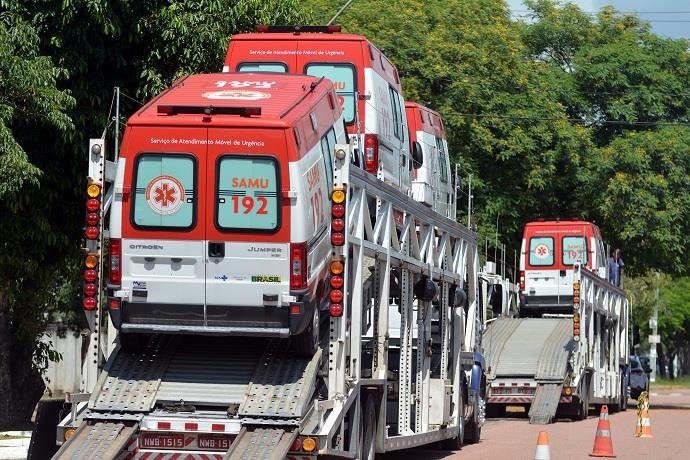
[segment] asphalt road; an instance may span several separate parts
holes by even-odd
[[[548,425],[530,425],[525,414],[516,418],[488,420],[483,429],[480,443],[463,447],[461,451],[451,452],[435,450],[411,450],[379,455],[377,459],[391,460],[454,459],[472,460],[487,459],[533,459],[538,433],[545,430],[548,434],[551,459],[586,459],[592,451],[599,416],[590,413],[589,419],[580,422],[561,421]],[[664,460],[690,459],[690,388],[679,390],[657,390],[651,392],[649,412],[653,438],[637,438],[633,436],[637,423],[637,411],[632,400],[633,407],[624,412],[610,415],[611,434],[614,453],[619,459],[631,460],[644,459]]]

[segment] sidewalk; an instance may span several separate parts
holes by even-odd
[[[25,460],[27,456],[31,437],[31,431],[9,431],[7,432],[0,432],[0,460]]]

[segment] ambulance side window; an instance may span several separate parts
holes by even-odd
[[[237,65],[237,72],[270,72],[287,73],[288,69],[286,63],[276,62],[247,62]]]
[[[444,143],[442,138],[435,137],[438,155],[438,159],[440,175],[440,180],[445,183],[447,183],[449,174],[447,160],[447,155]]]
[[[196,159],[190,155],[178,154],[147,154],[138,155],[136,160],[133,179],[135,191],[133,195],[131,210],[131,220],[133,227],[141,229],[176,229],[183,230],[192,228],[195,224],[196,216]]]
[[[399,139],[403,139],[402,128],[402,120],[400,102],[399,96],[397,92],[391,87],[389,87],[389,91],[391,107],[391,111],[393,118],[393,129],[395,137]]]
[[[334,151],[335,143],[336,139],[334,131],[332,127],[321,139],[321,143],[322,155],[324,159],[324,164],[326,171],[326,175],[328,190],[331,190],[333,186],[333,164],[332,155]]]

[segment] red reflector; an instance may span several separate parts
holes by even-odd
[[[109,238],[109,256],[110,260],[109,269],[109,280],[111,284],[116,285],[120,285],[121,281],[121,239]]]
[[[165,422],[159,421],[157,424],[158,429],[161,430],[169,430],[171,427],[171,423],[169,422]]]
[[[331,226],[332,230],[336,232],[341,232],[344,230],[345,224],[344,220],[340,218],[335,218],[337,219],[333,219]]]
[[[185,424],[185,430],[198,430],[198,423],[188,422],[186,423]]]
[[[335,246],[340,246],[344,245],[345,241],[345,237],[344,233],[335,232],[337,233],[332,233],[331,238],[331,244]]]
[[[290,307],[290,313],[294,315],[298,315],[301,314],[301,305],[299,304],[291,304]]]
[[[340,290],[336,289],[331,291],[329,297],[331,302],[335,303],[339,303],[342,302],[344,295],[343,297],[343,292]]]
[[[97,276],[97,271],[93,269],[88,269],[84,271],[83,279],[88,282],[93,282],[96,280]]]
[[[291,269],[290,284],[290,289],[297,290],[307,288],[307,248],[306,243],[291,243],[290,248],[290,265]]]
[[[90,226],[86,228],[85,233],[86,238],[93,240],[97,238],[99,234],[99,228],[94,226]]]
[[[97,300],[93,297],[85,297],[83,300],[83,306],[84,310],[91,311],[95,310],[97,305]]]
[[[297,437],[293,442],[290,448],[290,451],[301,451],[302,445],[302,441],[300,437]]]
[[[378,170],[379,156],[379,143],[377,135],[373,134],[365,134],[364,143],[364,158],[365,170],[371,173],[376,174]]]
[[[100,202],[101,201],[96,198],[91,198],[87,200],[86,205],[88,211],[94,212],[99,210],[100,208]]]
[[[344,284],[344,280],[342,276],[332,276],[330,282],[331,287],[335,289],[340,289],[342,288]]]
[[[94,212],[90,212],[88,213],[87,214],[86,221],[87,225],[92,226],[93,226],[97,225],[99,221],[99,217],[98,213]]]
[[[342,204],[333,204],[331,208],[332,216],[336,218],[343,218],[345,215],[345,206]]]
[[[91,297],[95,296],[97,289],[96,285],[93,283],[86,283],[84,286],[84,295],[90,297]]]
[[[109,309],[112,310],[119,310],[120,308],[120,304],[121,302],[119,298],[109,298],[108,305]]]
[[[212,424],[211,427],[212,431],[225,431],[225,425],[223,424]]]
[[[343,313],[343,305],[339,303],[331,303],[329,309],[330,316],[335,317],[341,317]]]
[[[524,290],[525,288],[525,273],[524,271],[520,271],[519,274],[519,286],[520,290]]]

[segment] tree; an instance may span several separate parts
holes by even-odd
[[[42,392],[42,379],[30,363],[41,360],[35,353],[37,349],[35,342],[44,322],[44,305],[49,299],[49,291],[57,280],[56,273],[60,268],[59,260],[65,253],[63,246],[67,243],[61,235],[51,233],[51,209],[44,209],[45,197],[52,195],[50,165],[37,161],[31,147],[37,130],[63,136],[73,125],[66,112],[74,106],[74,100],[67,91],[57,89],[57,85],[65,76],[65,71],[55,66],[49,57],[40,55],[39,38],[34,28],[0,3],[0,80],[2,87],[0,94],[0,216],[0,239],[0,386],[3,390],[3,396],[0,400],[0,431],[18,419],[25,422]]]

